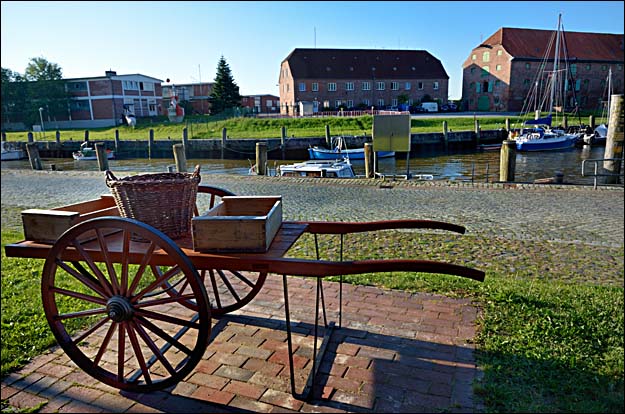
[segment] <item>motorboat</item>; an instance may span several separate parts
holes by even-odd
[[[80,149],[81,150],[73,152],[73,159],[77,161],[90,160],[97,160],[97,155],[96,150],[92,147],[88,147],[89,142],[83,142]],[[110,150],[111,149],[106,149],[107,159],[115,159],[114,151]]]
[[[22,159],[27,157],[26,152],[22,149],[16,146],[12,143],[6,141],[2,141],[1,152],[1,161],[17,160]]]
[[[337,178],[355,178],[355,174],[351,164],[348,159],[339,159],[337,160],[311,160],[298,163],[283,165],[279,165],[279,175],[287,177],[314,177]]]
[[[350,149],[346,148],[344,137],[337,137],[332,140],[334,144],[332,149],[323,148],[316,146],[308,148],[309,158],[312,160],[334,160],[342,158],[347,158],[351,160],[365,160],[364,152],[364,148],[356,148]],[[376,151],[377,159],[395,157],[395,152],[393,151]]]

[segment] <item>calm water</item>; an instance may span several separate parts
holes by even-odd
[[[448,180],[471,181],[472,177],[476,182],[499,181],[499,151],[494,151],[455,153],[451,155],[440,153],[414,155],[409,161],[409,173],[414,174],[432,174],[435,180]],[[582,159],[604,158],[604,146],[592,147],[584,146],[584,148],[556,151],[517,153],[515,182],[530,182],[539,178],[553,177],[557,171],[563,172],[565,183],[592,184],[592,178],[581,176]],[[202,174],[228,174],[247,175],[254,160],[191,159],[186,161],[190,170],[195,164],[200,164]],[[166,172],[168,166],[174,164],[173,156],[171,159],[137,159],[109,160],[109,168],[115,172],[133,171],[144,172]],[[57,170],[70,170],[97,171],[97,161],[76,161],[69,159],[48,158],[42,160],[45,168],[54,163]],[[405,175],[407,171],[405,155],[400,153],[398,159],[380,159],[378,172],[385,175]],[[4,161],[1,164],[2,169],[31,169],[28,160]],[[272,175],[277,165],[298,162],[303,160],[268,160]],[[364,161],[352,161],[356,174],[364,175]]]

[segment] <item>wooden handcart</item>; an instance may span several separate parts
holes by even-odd
[[[399,220],[368,222],[282,222],[268,250],[260,253],[209,253],[194,251],[191,235],[175,241],[153,227],[139,221],[110,214],[113,209],[106,203],[84,202],[78,221],[53,242],[27,240],[5,246],[6,256],[45,259],[41,284],[42,299],[46,318],[57,341],[73,362],[96,379],[118,389],[137,392],[147,392],[172,386],[185,378],[199,363],[210,342],[211,318],[221,316],[241,308],[250,302],[262,288],[268,274],[282,275],[292,395],[305,400],[309,397],[328,340],[335,325],[326,321],[322,281],[324,277],[377,272],[410,271],[455,275],[483,281],[484,272],[462,266],[426,260],[402,259],[343,261],[343,239],[346,234],[390,229],[425,228],[465,233],[465,227],[443,222],[422,220]],[[287,275],[312,277],[317,279],[313,365],[302,393],[295,392],[292,342]],[[284,257],[300,236],[306,233],[314,234],[317,251],[316,261]],[[340,260],[319,260],[317,237],[320,233],[340,235]],[[222,197],[234,195],[226,190],[200,184],[198,193],[210,195],[210,208]],[[320,303],[324,316],[325,333],[321,346],[317,347]],[[339,300],[339,327],[342,303],[341,294]]]

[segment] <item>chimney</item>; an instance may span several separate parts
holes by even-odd
[[[109,77],[114,76],[118,75],[117,74],[116,71],[108,70],[109,71],[105,71],[105,76]]]

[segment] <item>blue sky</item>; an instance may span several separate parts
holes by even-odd
[[[242,94],[278,94],[279,63],[295,48],[369,48],[426,50],[441,60],[450,78],[449,91],[451,99],[461,99],[462,65],[471,50],[501,27],[512,27],[554,30],[558,13],[562,13],[564,30],[574,31],[624,34],[623,1],[574,1],[540,2],[486,1],[482,2],[358,1],[323,2],[319,1],[237,2],[142,2],[58,2],[1,1],[1,66],[23,74],[31,58],[43,57],[61,67],[65,78],[101,76],[110,68],[120,74],[139,73],[175,83],[205,82],[214,80],[220,55],[225,57]]]

